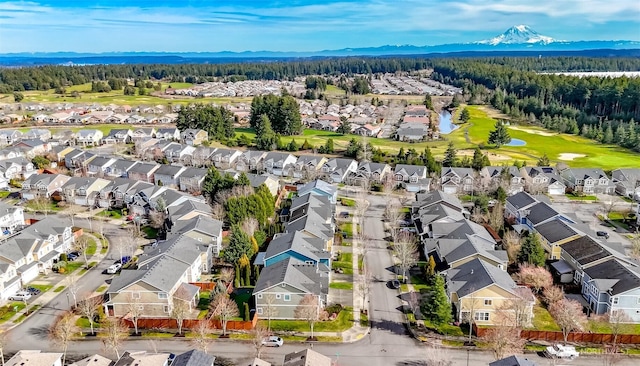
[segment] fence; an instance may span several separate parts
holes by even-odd
[[[595,333],[571,332],[566,341],[576,343],[612,344],[614,339],[614,334]],[[563,332],[554,331],[522,330],[520,333],[520,338],[531,340],[539,340],[551,342],[564,342]],[[640,344],[640,334],[620,334],[617,338],[617,344]],[[479,328],[474,323],[474,331],[477,336],[481,337],[492,328],[485,327]]]
[[[189,284],[196,286],[200,288],[200,291],[205,291],[209,292],[215,289],[217,283],[215,282],[195,282]],[[227,284],[227,293],[231,293],[233,289],[232,283]]]
[[[138,329],[177,329],[177,322],[175,319],[165,318],[142,318],[137,321]],[[227,330],[243,330],[248,331],[254,328],[258,320],[257,314],[256,313],[251,321],[243,321],[229,320],[227,323]],[[183,327],[186,329],[193,329],[201,322],[208,322],[211,327],[215,329],[222,329],[221,321],[217,319],[188,319],[183,321]],[[133,322],[129,319],[123,319],[129,328],[134,328]]]

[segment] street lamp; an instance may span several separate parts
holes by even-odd
[[[70,303],[69,292],[66,292],[67,301],[68,305],[68,308],[70,308]]]

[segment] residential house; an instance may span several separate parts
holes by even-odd
[[[30,130],[26,132],[23,136],[24,139],[39,139],[43,141],[47,141],[51,139],[52,135],[50,130],[46,129],[30,129]]]
[[[63,366],[62,361],[63,353],[53,353],[43,352],[39,350],[20,350],[10,359],[5,364],[5,366],[20,366],[24,365],[43,366]]]
[[[211,147],[201,145],[196,147],[191,154],[190,160],[183,160],[185,165],[189,165],[195,167],[207,167],[211,166],[212,162],[209,158],[216,149]]]
[[[290,257],[295,262],[309,264],[316,266],[325,272],[329,272],[331,267],[331,252],[327,250],[326,243],[321,239],[311,237],[300,232],[293,232],[289,233],[276,235],[270,243],[260,263],[256,261],[255,263],[266,266],[273,265]]]
[[[54,262],[60,255],[62,251],[57,249],[64,248],[64,243],[59,238],[59,232],[55,229],[47,226],[54,223],[46,219],[39,225],[35,224],[28,227],[17,235],[15,239],[19,244],[31,249],[33,258],[36,264],[38,272],[46,274],[52,267]],[[71,243],[72,241],[71,225],[63,225],[57,229],[68,230],[68,236]],[[55,219],[51,221],[60,222]]]
[[[102,142],[105,144],[126,144],[131,143],[132,139],[132,129],[112,129],[106,137],[105,136]]]
[[[526,211],[527,215],[522,220],[521,224],[523,224],[527,227],[523,228],[533,233],[536,227],[541,224],[555,219],[559,219],[571,224],[575,223],[573,220],[565,215],[561,214],[548,204],[544,202],[539,202],[529,207]],[[519,229],[516,227],[514,228],[517,230]]]
[[[75,134],[73,131],[69,130],[56,130],[53,134],[51,140],[58,143],[58,145],[65,146],[73,145],[75,142]]]
[[[429,132],[428,126],[421,123],[408,123],[403,126],[397,129],[396,134],[396,139],[399,141],[410,142],[414,142],[423,141],[427,136]]]
[[[507,197],[506,201],[505,210],[505,219],[513,224],[521,224],[528,214],[528,209],[539,202],[539,201],[528,193],[524,192],[519,192],[514,195]]]
[[[13,143],[11,146],[15,148],[23,149],[26,156],[31,158],[37,155],[43,155],[51,150],[51,146],[49,143],[39,139],[23,139]]]
[[[32,238],[21,238],[14,236],[0,243],[0,263],[8,264],[11,266],[2,266],[8,270],[14,267],[16,276],[19,276],[19,288],[27,284],[37,277],[39,273],[38,264],[34,257],[34,252],[37,245],[38,241]],[[5,288],[9,287],[13,288],[15,279],[11,284],[4,284]],[[11,272],[4,277],[13,278]]]
[[[430,188],[430,180],[427,176],[427,168],[424,166],[397,164],[394,171],[394,181],[403,186],[407,191],[411,192],[428,191]]]
[[[325,177],[329,181],[333,183],[341,183],[345,182],[350,173],[356,171],[358,167],[358,164],[356,160],[345,158],[332,158],[325,163],[322,167],[322,172]]]
[[[65,201],[76,205],[92,207],[98,204],[99,195],[102,189],[109,185],[110,181],[100,178],[71,177],[62,187],[61,192]]]
[[[106,186],[99,192],[98,203],[99,207],[106,208],[122,208],[125,204],[125,196],[127,191],[141,182],[130,180],[131,179],[117,177],[112,180],[111,183]]]
[[[229,169],[234,167],[236,161],[242,154],[242,152],[238,150],[230,149],[219,148],[212,152],[209,158],[213,163],[214,166],[219,169]]]
[[[94,354],[71,364],[68,366],[114,366],[115,362],[110,359],[105,357],[98,354]]]
[[[204,244],[194,239],[184,235],[175,236],[163,241],[159,241],[154,244],[145,246],[143,253],[139,255],[136,264],[138,269],[144,269],[147,265],[151,265],[156,261],[165,257],[170,257],[189,266],[186,282],[200,282],[202,273],[209,273],[211,261],[211,252],[210,245]]]
[[[109,116],[110,117],[105,118],[105,123],[116,124],[121,124],[126,123],[127,120],[129,116],[125,114],[116,113]]]
[[[319,179],[310,182],[305,184],[301,186],[298,186],[297,191],[298,197],[303,197],[306,195],[313,195],[322,197],[326,197],[331,204],[336,204],[337,200],[337,188],[333,185]]]
[[[566,243],[578,238],[584,234],[575,229],[559,218],[557,218],[552,220],[544,222],[535,226],[535,230],[539,235],[541,244],[547,255],[547,257],[553,260],[561,258],[561,250],[560,246]]]
[[[149,318],[168,317],[171,312],[173,301],[177,299],[188,303],[190,310],[196,308],[199,296],[199,287],[189,284],[189,276],[192,271],[192,265],[183,261],[170,256],[162,256],[156,260],[135,269],[121,271],[119,276],[114,277],[106,293],[106,299],[103,306],[106,314],[120,318],[127,315],[130,304],[137,304],[141,312],[141,318]]]
[[[104,136],[102,131],[93,129],[82,129],[75,134],[76,144],[87,146],[99,146]]]
[[[116,362],[113,366],[169,366],[172,355],[168,353],[152,353],[145,351],[126,351]]]
[[[79,173],[86,172],[87,166],[91,159],[92,159],[97,155],[85,150],[81,150],[75,149],[68,152],[64,156],[65,167],[75,173]]]
[[[174,222],[167,235],[168,238],[172,238],[176,236],[184,235],[204,244],[210,246],[211,252],[211,257],[218,257],[222,248],[222,229],[223,223],[220,221],[204,215],[198,215],[190,220],[181,220]],[[211,263],[208,263],[208,268],[211,268]]]
[[[129,179],[136,180],[149,183],[154,183],[154,174],[161,166],[160,164],[152,163],[139,163],[134,165],[129,169],[127,171],[127,176]]]
[[[21,288],[21,282],[20,277],[17,272],[16,266],[12,262],[3,260],[0,255],[0,303],[3,303],[8,300],[8,298],[18,292]],[[2,248],[0,245],[0,253]]]
[[[255,190],[263,184],[268,188],[270,193],[274,196],[277,196],[280,186],[278,180],[274,178],[270,175],[266,174],[261,175],[249,173],[245,173],[250,182],[250,184]]]
[[[208,135],[207,131],[200,129],[186,129],[180,132],[180,138],[182,142],[188,145],[193,146],[201,145],[203,142],[208,140]]]
[[[161,142],[156,144],[153,149],[149,149],[148,157],[154,160],[159,161],[162,157],[166,158],[169,162],[176,162],[181,161],[182,153],[187,145],[183,145],[179,143],[175,142],[163,143],[165,142]]]
[[[3,202],[0,202],[0,235],[7,235],[13,232],[17,229],[25,225],[24,216],[24,209],[19,206],[10,206]]]
[[[367,186],[372,183],[382,183],[390,172],[391,168],[388,164],[363,161],[360,162],[356,171],[349,174],[348,181],[349,184],[359,186]]]
[[[105,157],[101,156],[96,156],[87,163],[87,172],[89,176],[104,177],[109,167],[118,160],[114,158]]]
[[[179,129],[175,128],[159,128],[156,132],[156,138],[162,140],[178,141],[180,138],[180,133]]]
[[[178,183],[180,191],[193,193],[202,192],[202,185],[207,174],[207,169],[191,167],[187,167],[178,177]]]
[[[329,274],[320,270],[316,265],[299,263],[294,258],[288,258],[263,268],[253,291],[258,316],[265,314],[267,305],[277,309],[271,319],[295,319],[295,310],[305,296],[310,295],[317,297],[320,309],[327,305],[327,299],[329,284]]]
[[[22,139],[23,133],[18,130],[5,129],[1,129],[3,130],[0,130],[0,145],[10,145]]]
[[[40,197],[50,198],[56,191],[60,191],[62,187],[71,177],[59,174],[33,174],[22,183],[21,196],[27,200],[31,200]]]
[[[473,322],[480,326],[488,326],[495,325],[498,318],[498,311],[504,307],[505,303],[520,298],[528,302],[526,311],[519,315],[525,318],[519,320],[528,325],[533,317],[533,306],[536,300],[531,293],[516,285],[516,284],[506,271],[492,265],[480,259],[474,259],[458,267],[443,272],[446,282],[446,288],[450,300],[453,304],[456,317],[460,322],[473,318]]]
[[[278,176],[285,176],[289,177],[293,176],[294,168],[297,158],[293,155],[288,153],[274,152],[268,152],[263,160],[263,168],[267,173],[272,174]]]
[[[21,148],[10,147],[6,147],[1,149],[0,150],[0,160],[13,159],[13,158],[22,157],[26,157],[26,155],[23,149]]]
[[[612,183],[615,184],[615,190],[619,195],[640,201],[640,168],[626,168],[624,169],[616,169],[612,171]]]
[[[581,285],[584,274],[584,269],[603,262],[613,258],[615,251],[589,235],[585,235],[567,242],[561,246],[561,256],[559,261],[551,263],[551,267],[554,273],[558,275],[560,282],[565,283],[573,282]],[[625,254],[617,255],[615,257],[622,260]]]
[[[520,170],[525,181],[525,187],[526,191],[533,194],[565,195],[566,187],[562,179],[558,174],[555,168],[551,167],[524,167]]]
[[[48,241],[53,244],[53,250],[54,250],[60,253],[71,251],[74,242],[74,238],[72,230],[72,226],[69,221],[60,219],[56,217],[46,217],[26,227],[18,237],[23,234],[29,233],[35,237]]]
[[[524,190],[525,180],[520,170],[514,166],[489,166],[484,168],[479,172],[479,177],[482,187],[491,190],[497,189],[499,187],[503,187],[509,196]]]
[[[476,181],[475,172],[470,168],[465,168],[443,167],[441,173],[441,179],[440,181],[442,189],[445,193],[454,194],[467,194],[473,192]]]
[[[136,128],[132,131],[131,136],[132,141],[138,141],[148,139],[155,138],[156,129],[154,128],[145,128],[139,127],[141,128]]]
[[[175,357],[171,363],[171,366],[214,366],[215,356],[206,353],[199,350],[191,350],[184,353],[179,354]]]
[[[154,176],[155,184],[159,186],[163,186],[171,188],[177,188],[179,184],[178,178],[180,174],[184,172],[188,167],[163,164],[155,171]]]
[[[210,217],[212,213],[212,209],[210,205],[206,203],[193,200],[187,200],[181,204],[172,206],[167,208],[167,228],[170,230],[178,221],[191,220],[200,215],[208,216]]]
[[[7,180],[14,179],[25,179],[37,172],[32,162],[24,157],[17,157],[4,160],[0,160],[0,176]]]
[[[264,158],[268,153],[264,151],[248,150],[243,152],[241,156],[237,159],[236,166],[236,170],[242,172],[248,172],[262,170],[262,167]]]
[[[360,126],[355,129],[354,133],[358,135],[370,137],[374,137],[377,136],[381,129],[381,127],[379,126],[374,126],[370,124],[365,124],[361,126]]]
[[[298,157],[294,167],[293,177],[298,178],[313,179],[318,176],[323,165],[327,160],[324,156],[318,155],[302,155]]]
[[[286,233],[298,231],[304,232],[310,236],[324,240],[327,248],[330,248],[333,242],[333,237],[335,231],[331,216],[327,217],[322,216],[314,210],[309,210],[305,215],[301,216],[292,217],[285,227],[284,232]]]
[[[117,160],[105,168],[105,172],[108,177],[113,178],[124,178],[128,177],[128,171],[135,165],[140,164],[136,161],[132,161],[123,159],[115,159]]]
[[[317,352],[307,348],[307,349],[300,351],[287,354],[284,357],[284,361],[283,366],[330,366],[334,365],[333,360],[329,357],[323,355]]]
[[[586,301],[589,305],[590,311],[596,314],[606,314],[610,315],[614,313],[621,312],[625,314],[632,323],[640,323],[640,274],[637,272],[638,268],[632,269],[624,265],[616,259],[611,259],[584,269],[584,275],[582,279],[582,294]]]
[[[528,359],[521,356],[512,355],[490,363],[489,362],[489,366],[537,366],[534,362]]]
[[[573,192],[588,194],[600,193],[613,194],[616,187],[611,181],[607,175],[602,169],[582,168],[569,168],[560,172],[560,174],[563,179],[567,189]]]

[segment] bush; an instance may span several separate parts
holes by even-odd
[[[338,314],[343,310],[343,306],[340,304],[336,304],[325,307],[325,310],[329,315],[334,314]]]
[[[62,262],[66,262],[68,259],[67,255],[66,253],[62,253],[60,256],[60,259],[58,259]]]
[[[64,267],[60,267],[58,270],[58,273],[63,274],[67,271],[66,270]]]

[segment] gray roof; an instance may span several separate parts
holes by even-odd
[[[601,292],[610,291],[611,296],[623,293],[633,289],[640,288],[640,276],[621,264],[618,260],[611,259],[602,263],[586,268],[584,271],[596,284]]]
[[[428,131],[428,129],[426,126],[422,128],[406,127],[408,128],[399,128],[396,132],[398,136],[402,136],[409,137],[409,136],[422,137],[426,135]]]
[[[288,223],[285,228],[285,232],[301,231],[305,231],[321,239],[328,240],[333,236],[333,232],[329,226],[325,223],[326,219],[321,217],[319,214],[312,210],[307,213],[309,214]]]
[[[117,159],[110,167],[113,169],[117,169],[125,171],[127,171],[136,164],[139,162],[122,159]]]
[[[324,156],[320,155],[301,155],[297,157],[297,164],[306,165],[312,165],[317,167],[320,162],[324,159]]]
[[[180,217],[192,212],[196,212],[211,213],[212,211],[211,206],[203,202],[196,201],[192,200],[188,200],[178,205],[169,207],[167,209],[170,220],[174,220]]]
[[[529,208],[529,213],[526,218],[535,226],[542,222],[552,218],[560,214],[549,205],[543,202],[539,202]]]
[[[165,175],[173,177],[177,175],[184,167],[183,166],[179,166],[164,164],[162,164],[154,173],[154,174],[159,175]]]
[[[495,244],[495,241],[489,232],[482,226],[467,219],[461,221],[450,223],[438,223],[438,225],[433,225],[433,234],[434,238],[446,237],[452,239],[465,239],[469,235],[475,235],[487,241]]]
[[[187,178],[202,177],[206,176],[207,172],[207,169],[201,168],[189,167],[179,176],[182,177]]]
[[[326,259],[331,257],[331,253],[326,251],[324,247],[325,242],[321,239],[313,238],[301,232],[284,233],[276,237],[270,242],[265,254],[265,259],[271,258],[290,250],[298,253],[312,260],[318,261],[321,259]]]
[[[276,162],[283,161],[283,162],[290,157],[296,157],[292,155],[292,154],[280,152],[270,152],[264,157],[264,161],[266,162],[272,160],[270,161]]]
[[[537,201],[534,197],[529,194],[525,192],[519,192],[509,197],[508,196],[507,201],[517,209],[521,209],[522,208],[530,205],[537,202]]]
[[[445,271],[449,283],[448,290],[449,293],[457,293],[458,297],[463,297],[490,285],[495,284],[507,291],[512,292],[516,285],[513,280],[506,271],[500,269],[482,260],[476,258],[455,268]]]
[[[297,191],[299,196],[302,196],[312,192],[313,190],[324,192],[329,196],[335,195],[337,188],[333,185],[322,180],[318,179],[311,182],[309,182],[301,186],[299,186]]]
[[[554,243],[569,238],[578,234],[575,230],[559,219],[556,219],[539,225],[535,227],[536,231],[550,243]]]
[[[357,170],[360,172],[364,172],[373,173],[375,172],[382,173],[388,165],[389,164],[382,163],[378,163],[365,161],[361,161],[363,162],[360,162]]]
[[[439,239],[438,241],[439,255],[450,264],[477,254],[478,255],[483,256],[498,263],[507,264],[508,260],[506,251],[502,250],[495,250],[494,244],[483,240],[480,240],[476,237],[468,235],[467,234],[466,239]]]
[[[490,363],[489,366],[537,366],[534,362],[526,358],[519,356],[512,355],[512,356],[507,357]]]
[[[563,175],[566,174],[566,175],[575,177],[575,179],[581,179],[583,180],[589,178],[596,179],[605,178],[610,179],[603,170],[599,168],[571,168],[563,171]]]
[[[123,270],[120,275],[115,277],[109,287],[107,292],[112,293],[118,292],[127,287],[137,282],[141,281],[146,283],[151,286],[169,294],[179,280],[191,265],[185,263],[170,256],[161,256],[158,260],[134,270]]]
[[[284,361],[283,366],[329,366],[333,365],[332,359],[313,350],[309,349],[305,349],[300,351],[287,354],[284,357]]]
[[[394,169],[395,174],[402,173],[403,171],[408,175],[410,176],[414,174],[421,175],[422,175],[426,174],[426,170],[427,170],[426,166],[413,165],[401,164],[397,164]]]
[[[171,364],[171,366],[212,366],[215,360],[215,356],[207,354],[201,351],[197,350],[191,350],[184,353],[177,355]]]
[[[308,294],[323,295],[327,295],[329,281],[328,276],[323,276],[319,270],[313,265],[298,263],[293,259],[288,258],[270,266],[263,268],[261,272],[253,292],[254,294],[280,284],[286,283]]]
[[[97,156],[91,160],[88,164],[88,165],[92,166],[96,166],[103,167],[108,163],[112,162],[112,158],[100,156]]]
[[[473,177],[475,176],[474,171],[472,168],[450,167],[443,167],[442,171],[441,172],[441,177],[443,177],[448,174],[452,173],[457,176],[463,178],[461,177],[469,176]]]
[[[127,171],[130,172],[148,174],[160,167],[160,164],[154,163],[144,163],[140,162],[132,167]]]
[[[145,247],[144,252],[138,257],[138,266],[143,267],[147,264],[153,263],[161,257],[168,256],[190,265],[193,264],[200,255],[208,251],[208,246],[202,243],[197,240],[184,235],[176,236],[164,241],[158,242],[157,246],[149,246]]]
[[[198,215],[197,217],[190,220],[186,220],[178,221],[171,231],[173,235],[179,235],[193,230],[198,231],[204,233],[208,235],[217,237],[221,235],[221,232],[223,224],[221,221],[202,215]]]
[[[565,252],[580,264],[583,265],[605,258],[611,256],[611,253],[606,250],[601,244],[589,236],[584,236],[565,243],[561,247],[562,251]]]
[[[347,158],[333,158],[329,160],[323,165],[329,167],[333,170],[344,169],[348,168],[355,160]]]
[[[411,205],[415,208],[417,207],[419,208],[440,203],[446,204],[446,205],[457,209],[462,212],[463,206],[460,200],[454,195],[448,194],[442,191],[431,191],[433,192],[422,193],[416,194],[416,202]]]

